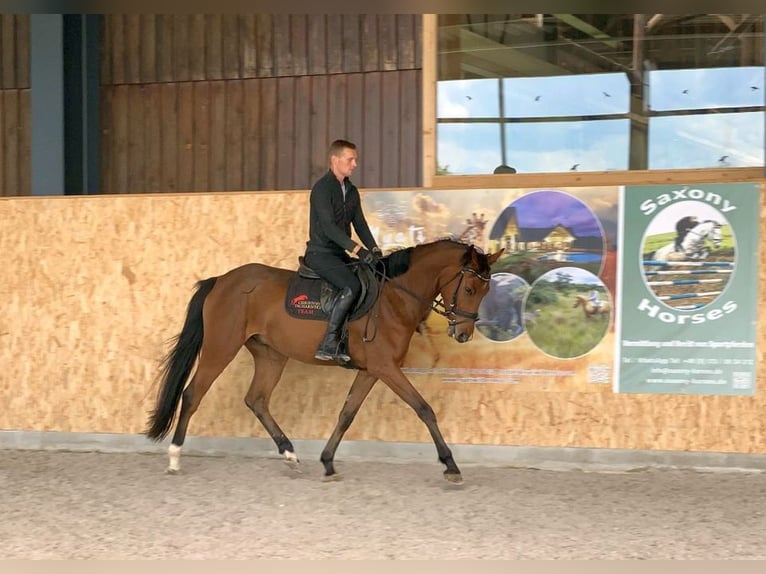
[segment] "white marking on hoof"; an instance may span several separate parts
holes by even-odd
[[[180,470],[180,463],[181,447],[173,444],[168,447],[169,465],[167,471],[168,474],[177,474]]]
[[[285,451],[284,454],[285,457],[284,462],[289,466],[291,470],[299,474],[302,474],[302,471],[300,467],[300,462],[298,458],[294,453],[289,451]]]

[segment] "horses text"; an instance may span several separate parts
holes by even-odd
[[[657,319],[664,323],[689,324],[698,324],[719,319],[725,315],[734,312],[737,308],[736,302],[730,300],[723,304],[721,308],[712,309],[703,313],[696,313],[689,315],[678,315],[666,310],[661,310],[660,306],[651,302],[648,298],[643,298],[637,307],[638,310],[645,312],[649,317]]]

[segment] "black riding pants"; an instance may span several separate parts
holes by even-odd
[[[340,289],[350,286],[355,302],[361,293],[361,285],[356,275],[347,265],[352,260],[344,255],[340,256],[329,253],[307,252],[304,258],[305,263],[321,277]]]

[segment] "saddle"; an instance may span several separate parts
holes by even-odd
[[[295,318],[327,321],[339,291],[335,286],[323,279],[312,269],[305,264],[304,258],[300,256],[298,269],[290,280],[286,293],[285,308],[288,314]],[[371,267],[355,261],[349,264],[350,269],[355,273],[361,284],[361,293],[349,315],[348,320],[353,320],[365,315],[371,308],[378,297],[380,286]]]

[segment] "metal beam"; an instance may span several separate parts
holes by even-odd
[[[593,38],[600,41],[610,47],[615,49],[620,48],[621,43],[591,24],[572,14],[554,14],[552,15],[564,23],[587,34]]]

